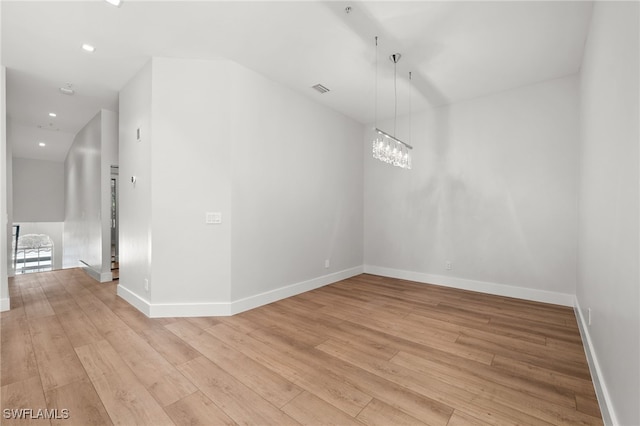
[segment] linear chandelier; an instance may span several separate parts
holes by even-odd
[[[401,57],[400,53],[391,54],[389,58],[394,64],[394,135],[390,134],[378,128],[377,120],[378,100],[378,36],[375,37],[376,55],[375,109],[375,132],[372,143],[372,150],[373,158],[377,159],[385,163],[408,170],[412,168],[412,163],[410,151],[413,147],[399,139],[395,136],[397,119],[397,64]],[[411,80],[411,71],[408,78]]]

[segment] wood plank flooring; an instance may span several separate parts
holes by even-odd
[[[1,313],[1,409],[32,409],[31,417],[45,409],[59,418],[6,419],[4,410],[1,424],[123,425],[280,425],[297,424],[320,425],[496,425],[603,424],[574,315],[570,308],[473,293],[369,275],[362,275],[231,317],[149,319],[115,295],[117,282],[98,284],[78,269],[17,276],[10,280],[11,311]],[[60,418],[66,409],[69,419]]]

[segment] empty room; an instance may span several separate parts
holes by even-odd
[[[570,424],[640,426],[640,1],[180,1],[107,0],[39,1],[0,1],[1,64],[0,75],[0,209],[4,222],[0,230],[0,423],[68,425],[565,425]]]

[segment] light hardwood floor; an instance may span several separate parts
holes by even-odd
[[[5,420],[5,409],[47,409],[68,410],[69,419],[53,419],[50,424],[203,425],[230,424],[273,425],[300,424],[442,425],[523,424],[602,424],[574,313],[567,308],[426,285],[368,275],[363,275],[231,317],[149,319],[116,296],[116,283],[98,284],[76,269],[18,276],[10,281],[11,310],[1,314],[1,378],[2,424],[28,424],[27,420]],[[35,424],[47,424],[50,420],[35,420]]]

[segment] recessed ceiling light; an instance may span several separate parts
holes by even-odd
[[[89,44],[86,44],[86,43],[82,45],[82,49],[88,52],[92,52],[91,53],[95,51],[95,47]]]
[[[46,145],[47,144],[43,142],[39,142],[38,146],[39,145],[41,147],[45,147]]]
[[[50,112],[49,115],[51,117],[57,117],[57,114],[52,112]]]
[[[121,3],[121,0],[104,0],[108,3],[114,6],[119,7]]]

